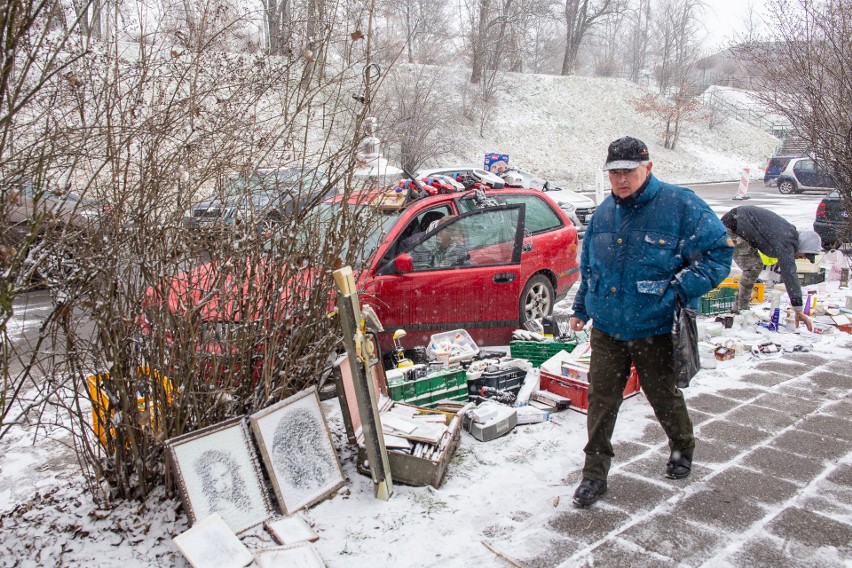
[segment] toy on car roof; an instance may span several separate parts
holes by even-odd
[[[437,176],[439,175],[421,178],[421,188],[429,195],[447,194],[464,190],[464,188],[446,176]],[[417,184],[410,178],[400,179],[398,185],[399,189],[403,190],[411,188],[417,190]]]

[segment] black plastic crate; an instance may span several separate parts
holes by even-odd
[[[468,380],[468,391],[470,397],[479,397],[481,387],[489,387],[517,394],[524,382],[526,375],[526,371],[521,369],[507,369],[494,372],[484,372],[479,378],[472,380]]]

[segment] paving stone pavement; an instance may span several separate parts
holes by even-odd
[[[811,353],[792,353],[783,358],[761,362],[742,377],[742,388],[686,396],[698,439],[692,476],[684,480],[667,480],[662,475],[669,451],[661,433],[647,430],[635,441],[618,443],[606,494],[589,509],[562,508],[551,517],[547,528],[556,536],[549,554],[520,560],[528,568],[609,567],[815,567],[852,567],[852,374],[850,362],[826,359]],[[579,481],[580,471],[568,476]]]

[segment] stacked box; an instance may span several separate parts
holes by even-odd
[[[526,375],[526,371],[521,369],[507,369],[494,372],[484,372],[479,378],[468,381],[468,393],[471,400],[480,400],[480,389],[483,387],[489,387],[505,391],[511,392],[517,395],[524,382]]]
[[[462,369],[455,369],[431,374],[417,380],[396,382],[388,385],[388,395],[392,400],[409,403],[418,406],[429,408],[434,407],[440,400],[467,401],[467,382],[466,371]]]
[[[549,359],[560,351],[564,350],[570,353],[577,346],[577,342],[537,341],[510,341],[510,353],[512,357],[529,360],[535,367],[540,367],[543,362]]]
[[[751,298],[750,303],[763,303],[765,296],[765,284],[762,282],[757,282],[754,286]],[[734,277],[725,278],[721,284],[715,289],[728,288],[738,289],[740,277],[736,276]]]
[[[540,374],[540,389],[558,394],[571,400],[570,409],[586,414],[588,410],[588,382],[561,376],[542,370]],[[640,387],[638,374],[633,366],[622,396],[626,399],[639,393]]]
[[[735,288],[718,288],[711,291],[701,297],[697,314],[710,315],[728,312],[732,311],[736,303],[736,296],[737,292]]]

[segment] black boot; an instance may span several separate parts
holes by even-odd
[[[669,460],[666,467],[666,477],[670,479],[682,479],[689,476],[691,469],[693,449],[687,450],[672,450]]]
[[[578,487],[573,497],[573,502],[576,507],[587,507],[597,501],[600,496],[606,493],[607,489],[607,484],[605,480],[596,480],[584,478]]]

